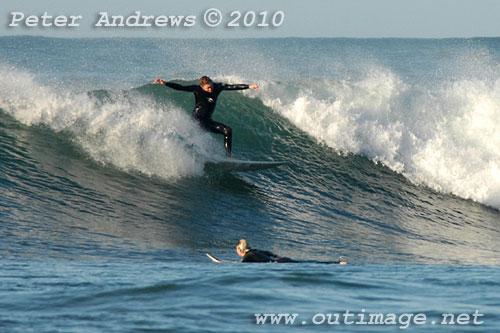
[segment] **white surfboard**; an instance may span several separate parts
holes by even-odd
[[[212,160],[205,162],[205,167],[211,167],[215,169],[227,171],[255,171],[273,168],[277,167],[281,165],[286,164],[286,161],[259,161],[243,160],[228,158],[229,159]]]

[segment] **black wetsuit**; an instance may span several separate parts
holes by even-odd
[[[193,112],[193,116],[198,122],[201,127],[211,132],[224,135],[226,152],[228,156],[231,156],[232,144],[232,131],[230,127],[221,123],[212,120],[212,115],[215,109],[217,98],[220,93],[224,90],[241,90],[248,89],[249,85],[243,84],[232,85],[217,83],[213,83],[212,93],[207,92],[199,85],[184,86],[170,82],[165,82],[166,86],[176,90],[193,92],[195,96],[195,107]]]
[[[271,252],[254,249],[250,249],[243,257],[240,262],[266,262],[289,263],[304,263],[327,264],[340,264],[340,261],[327,261],[305,260],[296,260],[286,257],[280,257]]]
[[[243,257],[240,262],[277,262],[281,263],[292,262],[297,262],[287,257],[280,257],[272,253],[273,252],[259,250],[255,249],[250,249]]]

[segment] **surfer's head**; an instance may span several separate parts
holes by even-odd
[[[200,78],[200,85],[204,91],[211,93],[213,89],[213,82],[208,76],[204,76]]]
[[[236,249],[236,251],[238,255],[243,257],[246,253],[250,251],[250,248],[246,240],[244,239],[240,239],[237,244]]]

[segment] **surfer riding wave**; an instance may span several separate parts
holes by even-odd
[[[200,84],[185,86],[171,82],[167,82],[160,78],[155,80],[154,83],[159,83],[176,90],[191,92],[195,95],[195,105],[193,113],[193,117],[204,130],[215,133],[224,135],[224,144],[226,151],[226,155],[230,158],[232,150],[232,129],[226,125],[212,120],[212,115],[215,109],[217,99],[220,93],[225,90],[240,90],[251,89],[258,90],[259,86],[256,84],[246,85],[248,84],[233,84],[215,83],[207,76],[200,77]]]

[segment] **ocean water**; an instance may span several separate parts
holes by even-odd
[[[0,332],[280,332],[299,331],[384,332],[391,331],[430,332],[499,332],[500,323],[500,39],[268,39],[222,40],[139,39],[57,39],[37,37],[0,37]],[[190,85],[205,74],[222,83],[259,83],[260,91],[222,92],[213,118],[233,127],[233,151],[236,158],[263,160],[288,160],[287,166],[255,173],[226,173],[203,168],[208,156],[224,156],[221,137],[201,131],[190,118],[194,96],[151,83],[158,77]],[[226,260],[238,260],[234,247],[239,238],[246,238],[252,246],[294,258],[322,261],[347,260],[349,265],[301,264],[214,264],[205,255],[206,251]],[[266,320],[263,314],[289,314],[293,322]],[[371,315],[379,314],[383,321],[370,320]]]

